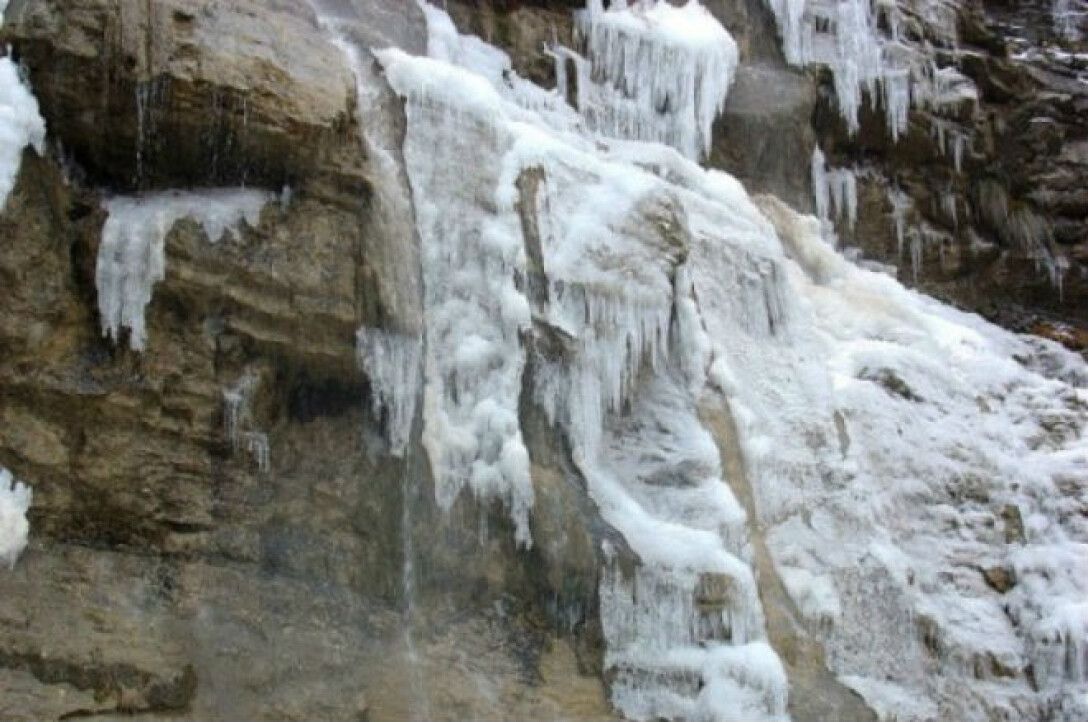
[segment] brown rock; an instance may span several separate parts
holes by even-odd
[[[987,584],[998,593],[1005,594],[1015,586],[1016,582],[1015,573],[1009,568],[1002,566],[998,566],[983,569],[982,574]]]
[[[1003,507],[1001,511],[1001,516],[1004,526],[1005,541],[1010,544],[1015,543],[1024,543],[1026,539],[1023,521],[1019,507],[1010,504]]]

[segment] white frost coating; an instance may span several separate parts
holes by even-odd
[[[37,101],[21,77],[18,66],[6,57],[0,59],[0,211],[4,207],[17,179],[24,149],[30,145],[40,155],[44,155],[44,148],[46,132],[45,124],[40,114]]]
[[[379,329],[361,327],[356,334],[356,349],[360,365],[370,379],[373,412],[379,419],[384,417],[386,436],[394,456],[401,456],[408,445],[421,387],[421,339],[411,335]]]
[[[1040,717],[1046,709],[1066,709],[1073,720],[1085,693],[1083,603],[1088,593],[1088,524],[1069,512],[1088,500],[1088,388],[1083,360],[1043,341],[1020,338],[905,289],[887,277],[855,268],[826,248],[816,229],[777,201],[761,201],[797,263],[788,273],[794,307],[786,322],[788,343],[739,333],[735,325],[725,323],[731,294],[717,290],[716,271],[693,254],[694,281],[711,338],[726,340],[737,403],[749,410],[740,420],[761,518],[769,522],[768,543],[788,589],[810,620],[823,626],[830,667],[874,706],[905,719],[978,719]],[[979,568],[1009,568],[1017,585],[1003,596],[988,587]],[[1049,362],[1031,361],[1053,353],[1079,370],[1051,374]],[[1030,664],[1036,669],[1038,694],[1016,670],[1013,681],[1000,676]],[[829,442],[810,444],[815,435]]]
[[[146,343],[145,309],[152,297],[154,284],[165,278],[165,238],[178,220],[188,217],[200,224],[211,242],[218,242],[227,230],[245,221],[252,226],[257,225],[262,207],[272,200],[272,195],[263,191],[223,189],[194,192],[171,191],[134,197],[114,197],[104,203],[108,216],[103,229],[96,270],[99,309],[103,334],[117,340],[123,328],[130,330],[129,342],[132,349],[142,352]]]
[[[588,64],[578,81],[579,108],[591,129],[611,137],[652,141],[668,144],[693,160],[709,154],[712,125],[723,106],[738,63],[738,51],[734,40],[715,18],[696,0],[676,8],[663,0],[635,3],[614,3],[604,10],[601,0],[588,0],[586,9],[576,13],[576,29],[585,42]]]
[[[27,545],[29,526],[26,515],[32,500],[32,490],[24,484],[14,480],[12,474],[6,469],[0,466],[0,561],[13,568],[17,559]]]

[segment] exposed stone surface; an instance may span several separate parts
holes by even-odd
[[[0,463],[34,484],[31,545],[14,573],[0,575],[0,716],[11,719],[130,715],[185,719],[538,718],[607,719],[611,715],[600,676],[602,645],[596,606],[599,541],[613,535],[588,502],[560,439],[527,407],[523,426],[533,426],[537,507],[532,551],[516,549],[505,512],[461,500],[449,516],[438,513],[422,453],[403,461],[390,457],[369,401],[369,382],[356,366],[355,334],[360,325],[418,328],[420,283],[402,272],[419,264],[411,217],[391,219],[389,193],[407,180],[368,158],[369,146],[399,147],[404,110],[365,61],[358,81],[305,2],[248,3],[15,0],[3,31],[27,65],[57,151],[45,160],[27,153],[16,190],[0,219],[0,348]],[[277,191],[286,181],[293,191],[265,207],[260,221],[213,245],[192,221],[180,220],[166,237],[166,274],[147,309],[148,347],[142,355],[100,336],[93,274],[104,215],[103,191],[246,183]],[[394,43],[418,52],[424,41],[419,11],[396,0],[329,1],[343,32],[360,46]],[[226,391],[250,378],[242,430],[268,436],[270,468],[228,433]]]
[[[1003,594],[1009,591],[1016,584],[1015,575],[1009,568],[999,566],[987,568],[982,571],[984,579],[989,586],[999,593]]]

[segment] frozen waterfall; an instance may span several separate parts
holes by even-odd
[[[505,54],[475,37],[460,36],[442,10],[426,4],[431,58],[390,50],[378,54],[387,78],[408,103],[405,151],[425,255],[424,443],[436,471],[439,502],[447,507],[462,490],[505,501],[523,543],[529,542],[534,494],[517,411],[526,390],[569,439],[574,460],[605,520],[622,534],[641,562],[630,576],[606,559],[600,592],[613,704],[632,719],[781,719],[787,715],[787,669],[769,645],[749,537],[758,526],[803,623],[823,630],[830,669],[877,710],[914,709],[922,716],[951,701],[923,674],[925,648],[902,626],[925,623],[941,646],[945,675],[964,685],[957,714],[966,720],[1016,702],[978,680],[976,658],[1017,666],[1034,659],[1061,700],[1083,683],[1083,575],[1062,571],[1085,545],[1085,528],[1056,513],[1056,505],[1079,503],[1051,491],[1088,471],[1083,387],[1040,372],[1015,359],[1054,356],[1079,364],[1054,347],[1021,339],[906,290],[890,278],[852,266],[823,242],[818,221],[797,215],[773,198],[751,199],[732,177],[695,166],[724,89],[704,85],[707,67],[724,79],[733,50],[715,27],[685,37],[672,32],[670,13],[701,13],[697,2],[680,9],[648,2],[609,10],[594,2],[577,19],[590,56],[562,47],[550,51],[581,74],[573,108],[568,87],[548,92],[516,76]],[[867,5],[837,4],[838,49],[819,51],[804,32],[795,33],[794,60],[834,56],[844,113],[857,104],[853,89],[880,82],[890,94],[896,81]],[[727,407],[736,424],[757,519],[750,519],[736,497],[718,445],[700,410]],[[1007,603],[1019,626],[1010,628],[1005,608],[956,560],[965,554],[1015,565],[1029,581]],[[854,174],[813,160],[822,177],[822,215],[840,214],[852,223],[856,207]],[[1031,528],[1021,551],[992,543],[981,520],[1017,508]],[[966,506],[948,494],[971,482],[986,484],[986,501]],[[1061,438],[1047,436],[1041,418],[1054,415],[1073,425]],[[529,338],[559,339],[559,351],[539,355]],[[805,9],[793,3],[780,11],[798,21]],[[944,542],[950,524],[962,530],[953,544]],[[718,37],[720,54],[705,54],[712,35]]]

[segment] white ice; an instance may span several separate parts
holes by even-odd
[[[40,155],[44,155],[46,130],[44,121],[40,115],[38,103],[28,86],[21,76],[19,67],[8,57],[0,58],[0,211],[5,207],[9,196],[15,185],[25,147],[32,147]]]
[[[795,66],[822,65],[830,69],[840,113],[852,134],[860,127],[859,113],[866,96],[873,108],[883,110],[888,131],[896,140],[906,131],[911,108],[928,108],[938,111],[963,102],[977,103],[978,91],[972,82],[952,67],[937,67],[938,49],[955,49],[957,44],[956,3],[948,0],[889,0],[883,3],[864,0],[766,0],[775,16],[786,60]],[[914,28],[912,33],[901,32],[906,21]]]
[[[122,329],[129,329],[129,342],[132,349],[142,352],[147,342],[145,310],[152,297],[154,284],[166,278],[165,239],[177,221],[187,217],[201,225],[210,242],[219,242],[224,234],[244,221],[253,227],[257,225],[262,207],[273,199],[271,194],[262,191],[239,189],[220,189],[189,192],[171,191],[131,197],[119,196],[107,200],[104,205],[108,215],[103,231],[97,260],[96,279],[100,315],[103,334],[118,340]]]
[[[420,364],[422,351],[421,339],[413,335],[365,327],[358,329],[356,337],[356,349],[360,365],[371,381],[372,412],[380,419],[384,418],[386,434],[392,453],[401,457],[409,441],[420,392],[421,380]]]
[[[713,121],[721,112],[738,63],[738,52],[735,42],[718,20],[696,0],[677,7],[661,0],[631,4],[614,3],[606,10],[600,0],[588,0],[586,8],[576,13],[576,29],[586,45],[586,62],[579,65],[579,109],[592,129],[610,137],[654,141],[672,146],[689,158],[697,159],[709,154]]]
[[[32,500],[32,493],[30,488],[24,484],[15,480],[12,475],[6,468],[0,467],[0,562],[6,563],[11,569],[28,543],[29,524],[26,515]]]

